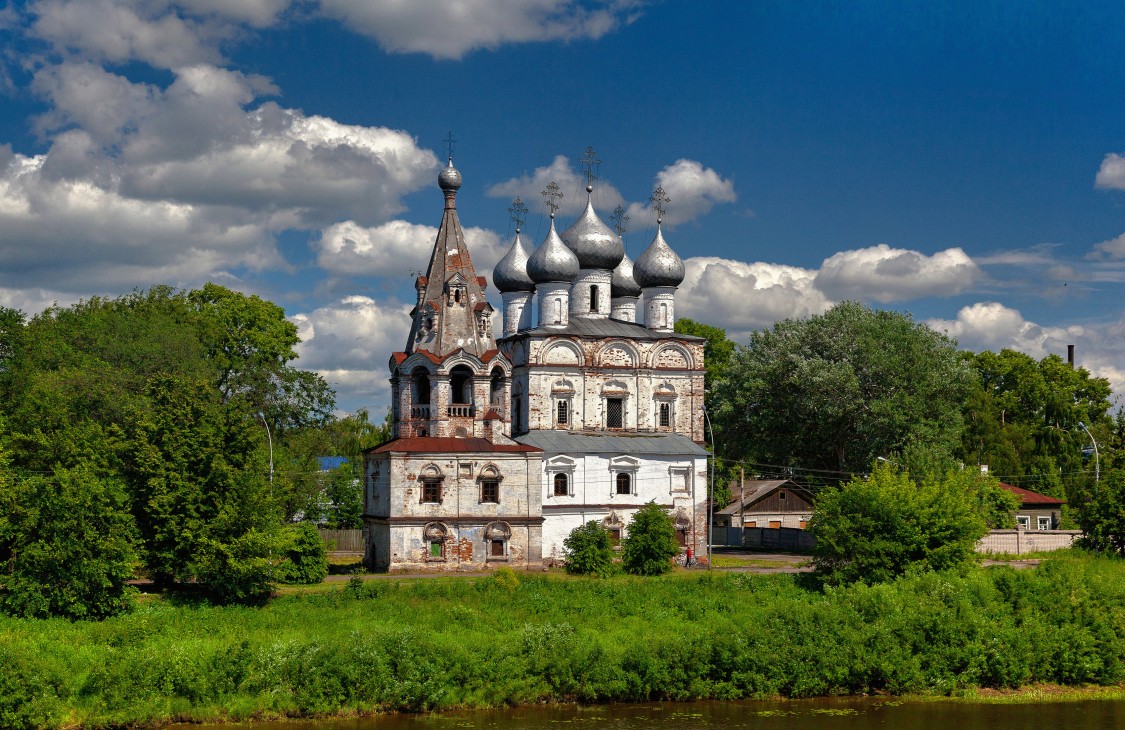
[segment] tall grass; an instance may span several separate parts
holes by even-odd
[[[851,586],[824,591],[806,584],[809,576],[694,574],[654,578],[575,579],[529,574],[405,581],[375,581],[327,593],[284,596],[262,609],[149,603],[130,615],[95,623],[0,618],[0,727],[108,726],[169,721],[498,706],[545,701],[605,701],[831,695],[874,692],[947,694],[976,687],[1015,687],[1032,682],[1113,684],[1125,680],[1125,564],[1113,560],[1070,559],[1048,562],[1036,570],[978,569],[966,574],[928,574],[877,586]]]

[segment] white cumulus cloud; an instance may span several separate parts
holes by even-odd
[[[948,296],[964,292],[982,276],[981,270],[961,248],[951,248],[928,256],[916,251],[892,248],[884,243],[868,248],[838,252],[825,260],[816,276],[816,287],[828,296],[837,299],[859,299],[884,303],[933,296]]]
[[[1125,190],[1125,157],[1111,152],[1103,159],[1095,179],[1095,186],[1099,188],[1108,189]]]
[[[597,39],[635,18],[641,3],[636,0],[611,0],[600,2],[581,2],[577,0],[395,0],[388,2],[356,2],[352,0],[319,0],[322,12],[341,21],[354,31],[373,38],[387,51],[393,53],[423,53],[439,59],[458,59],[474,49],[493,49],[505,44],[558,40]]]
[[[541,194],[551,182],[556,183],[564,196],[556,201],[559,205],[556,224],[562,229],[566,227],[561,221],[565,217],[578,215],[587,204],[586,181],[571,164],[570,160],[564,155],[557,155],[550,165],[536,168],[533,173],[516,177],[490,187],[486,193],[491,197],[513,199],[518,196],[524,201],[532,215],[539,213],[546,215],[545,199]],[[624,198],[614,186],[604,181],[595,182],[593,197],[594,206],[604,213],[625,204]]]
[[[669,199],[666,205],[667,211],[663,219],[666,226],[673,227],[680,223],[691,221],[708,213],[718,203],[734,203],[737,197],[731,180],[722,178],[713,168],[705,168],[699,161],[680,159],[664,168],[656,175],[655,185],[663,189]],[[633,221],[643,221],[652,219],[653,215],[646,203],[631,203],[628,212]]]

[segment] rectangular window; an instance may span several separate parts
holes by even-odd
[[[569,403],[564,400],[558,400],[556,408],[557,420],[557,424],[561,426],[567,425],[569,420]]]
[[[459,477],[469,479],[472,475],[472,463],[461,463],[458,465],[459,473]]]
[[[423,479],[421,501],[424,503],[440,503],[442,500],[442,483],[440,479]]]
[[[490,557],[504,557],[505,553],[505,540],[490,540]]]
[[[783,501],[786,500],[786,494],[784,491],[780,491],[782,492],[779,492],[779,500]]]
[[[1037,521],[1039,530],[1051,530],[1051,516],[1039,516]]]
[[[490,479],[481,481],[481,502],[490,503],[499,503],[499,480]]]
[[[1018,515],[1016,519],[1017,519],[1017,525],[1025,529],[1030,529],[1030,517],[1025,515]]]
[[[665,402],[659,403],[659,427],[664,428],[670,427],[671,416],[670,416],[671,404]]]
[[[599,308],[599,294],[598,287],[595,285],[590,287],[590,312],[598,312]]]
[[[624,417],[623,398],[607,398],[606,403],[606,424],[607,428],[624,428]]]
[[[439,559],[444,557],[444,542],[440,541],[431,541],[429,544],[429,557],[435,559]]]
[[[569,496],[569,482],[568,475],[564,473],[556,473],[553,478],[553,494],[557,497],[562,497]]]

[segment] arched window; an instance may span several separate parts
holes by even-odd
[[[458,365],[452,369],[450,373],[451,401],[454,404],[465,405],[472,403],[472,373],[470,369],[463,365]]]
[[[658,423],[660,428],[668,428],[671,424],[671,404],[667,402],[661,402],[659,405],[659,410]]]
[[[553,481],[553,489],[554,496],[558,497],[569,496],[569,481],[567,473],[555,473]]]
[[[561,427],[567,426],[569,422],[569,401],[561,399],[557,401],[556,408],[556,424]]]
[[[414,390],[413,397],[413,401],[415,405],[424,405],[428,406],[431,402],[431,386],[429,377],[427,371],[423,368],[416,368],[412,373]]]
[[[615,480],[616,486],[616,493],[619,495],[627,495],[632,494],[632,483],[631,474],[627,473],[618,473]]]
[[[499,367],[494,367],[491,372],[490,379],[490,405],[495,408],[502,408],[503,404],[504,382],[504,371]]]

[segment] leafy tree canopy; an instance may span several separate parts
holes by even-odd
[[[564,541],[564,546],[567,572],[576,575],[593,575],[606,578],[614,572],[613,560],[614,554],[608,532],[597,521],[591,520],[573,530]]]
[[[649,502],[636,512],[627,526],[627,534],[623,541],[623,564],[625,571],[637,575],[661,575],[672,569],[671,559],[679,553],[674,524],[670,516],[656,502]]]
[[[961,404],[973,381],[973,373],[958,353],[954,341],[898,312],[874,310],[855,302],[843,302],[821,315],[805,320],[785,320],[752,335],[749,346],[737,347],[724,380],[717,384],[715,424],[721,453],[728,458],[848,472],[862,472],[876,457],[892,455],[920,444],[944,454],[952,453],[961,435]]]

